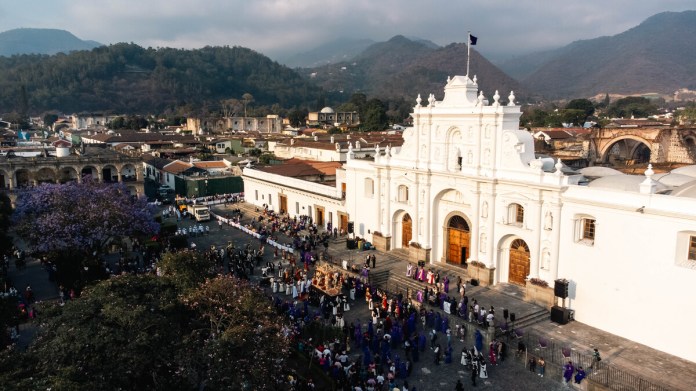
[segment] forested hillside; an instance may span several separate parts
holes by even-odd
[[[543,63],[531,58],[527,60],[520,59],[517,68],[509,68],[519,75],[528,75],[521,81],[528,89],[549,98],[592,97],[601,94],[630,94],[659,93],[671,96],[675,90],[683,88],[696,89],[696,49],[696,11],[660,13],[649,18],[639,25],[622,33],[612,36],[574,42],[568,46],[540,55]]]
[[[54,109],[65,112],[108,110],[133,113],[151,113],[182,107],[190,113],[217,104],[221,99],[240,98],[246,93],[253,94],[255,105],[277,105],[287,108],[315,103],[320,90],[291,70],[250,49],[239,47],[208,47],[195,50],[142,48],[134,44],[122,43],[69,54],[45,55],[22,55],[10,57],[0,57],[0,112],[12,112],[35,114]]]
[[[395,36],[388,41],[375,44],[350,61],[303,70],[304,74],[311,75],[314,81],[330,93],[340,92],[345,95],[360,92],[383,99],[405,99],[412,106],[416,95],[434,93],[438,99],[442,99],[443,89],[448,76],[466,75],[467,45],[454,43],[441,48],[434,48],[421,42],[416,42],[402,36]],[[513,89],[519,98],[524,97],[525,91],[521,90],[519,83],[501,71],[476,51],[471,49],[471,75],[477,75],[479,86],[487,96],[492,96],[497,88],[506,96]]]

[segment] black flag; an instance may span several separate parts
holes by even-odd
[[[479,39],[475,36],[471,35],[469,35],[470,40],[470,44],[472,45],[476,45],[477,43],[477,39]]]

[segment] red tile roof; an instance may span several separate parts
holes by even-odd
[[[177,174],[181,173],[193,167],[193,165],[189,163],[184,162],[177,160],[163,167],[163,170],[170,173]]]
[[[336,170],[342,166],[342,163],[338,162],[326,162],[306,160],[292,158],[278,165],[263,166],[257,167],[258,170],[287,177],[301,177],[322,175],[333,176],[336,174]]]
[[[227,165],[222,161],[201,161],[199,162],[192,162],[195,167],[206,169],[213,168],[227,168]]]

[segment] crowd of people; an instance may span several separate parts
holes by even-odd
[[[431,362],[435,365],[460,365],[468,371],[472,384],[491,375],[491,369],[506,359],[507,345],[503,339],[494,339],[486,344],[480,329],[497,323],[495,307],[484,306],[466,295],[466,283],[460,276],[454,281],[447,275],[441,276],[437,270],[409,264],[406,275],[422,284],[422,289],[409,296],[387,292],[369,284],[369,279],[363,273],[337,272],[331,281],[322,279],[317,272],[318,258],[317,248],[327,248],[330,239],[338,234],[335,228],[320,229],[309,216],[289,217],[263,207],[258,217],[248,220],[254,229],[276,239],[280,235],[285,235],[295,252],[275,249],[272,261],[264,262],[265,248],[264,241],[245,243],[229,241],[226,246],[212,247],[201,252],[214,262],[220,273],[229,273],[248,280],[257,268],[261,274],[261,283],[269,286],[269,297],[277,311],[285,316],[287,336],[296,342],[299,351],[304,352],[334,382],[338,389],[356,391],[392,390],[400,385],[399,389],[416,390],[407,383],[415,368]],[[103,265],[110,274],[154,272],[156,263],[167,246],[151,251],[133,240],[131,252],[122,252],[116,265]],[[334,328],[339,336],[321,341],[303,339],[304,330],[313,323]],[[313,380],[293,374],[277,380],[297,390],[316,388]],[[562,371],[567,382],[572,377],[579,384],[586,375],[581,366],[576,368],[569,362]],[[369,317],[364,319],[348,319],[347,313],[363,299],[369,311]],[[543,358],[534,359],[533,371],[543,377],[546,365]],[[376,267],[376,256],[366,255],[364,268]],[[242,224],[242,214],[239,210],[230,217]],[[455,345],[461,346],[461,357],[455,360]],[[74,297],[69,291],[60,297],[67,301]],[[510,314],[503,308],[503,318],[506,325]],[[473,339],[466,337],[469,329],[473,330]],[[339,289],[332,294],[328,291],[331,286]]]

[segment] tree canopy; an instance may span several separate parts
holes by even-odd
[[[4,254],[9,254],[11,247],[12,242],[8,234],[10,227],[11,222],[11,218],[13,211],[10,199],[6,193],[0,191],[0,250],[0,256]]]
[[[652,103],[649,99],[642,97],[635,97],[631,96],[629,97],[622,98],[610,104],[607,110],[607,115],[613,117],[628,118],[632,117],[643,118],[657,113],[657,106]]]
[[[154,221],[152,211],[144,199],[134,199],[124,185],[101,183],[91,180],[86,180],[81,183],[51,184],[43,184],[19,193],[16,202],[16,209],[13,217],[17,233],[27,241],[32,250],[43,252],[60,251],[73,251],[84,253],[100,252],[111,239],[134,235],[150,235],[158,232],[158,226]]]
[[[77,288],[78,292],[88,282],[105,277],[98,257],[110,241],[120,239],[127,236],[149,236],[158,232],[159,226],[154,220],[152,212],[145,199],[134,199],[123,184],[106,184],[86,179],[81,183],[51,184],[42,184],[34,188],[25,190],[18,194],[15,211],[12,217],[17,234],[24,239],[30,251],[48,255],[56,267],[56,276],[57,282],[67,288]]]
[[[359,113],[361,121],[361,129],[367,131],[380,131],[386,129],[388,126],[388,120],[385,107],[381,100],[374,98],[366,102],[361,112]]]
[[[63,306],[57,305],[49,306],[43,313],[37,337],[26,352],[0,352],[0,384],[15,389],[95,390],[101,389],[196,390],[258,390],[273,389],[289,358],[290,342],[282,318],[275,311],[271,302],[258,287],[233,277],[217,277],[203,281],[186,290],[177,282],[176,275],[187,272],[181,268],[165,276],[146,275],[121,275],[88,287],[78,299],[70,300]],[[184,267],[187,259],[193,261],[193,253],[185,251],[177,258]]]
[[[239,47],[208,47],[192,50],[165,48],[143,48],[134,44],[120,43],[84,51],[76,51],[69,54],[43,55],[22,55],[0,58],[0,106],[9,112],[15,111],[25,118],[26,112],[38,114],[47,110],[56,109],[65,112],[113,110],[117,112],[142,113],[158,112],[173,106],[187,107],[187,111],[196,111],[234,95],[242,98],[247,106],[252,100],[261,105],[272,105],[276,103],[284,107],[290,107],[315,101],[320,90],[291,69],[281,65],[250,49]]]

